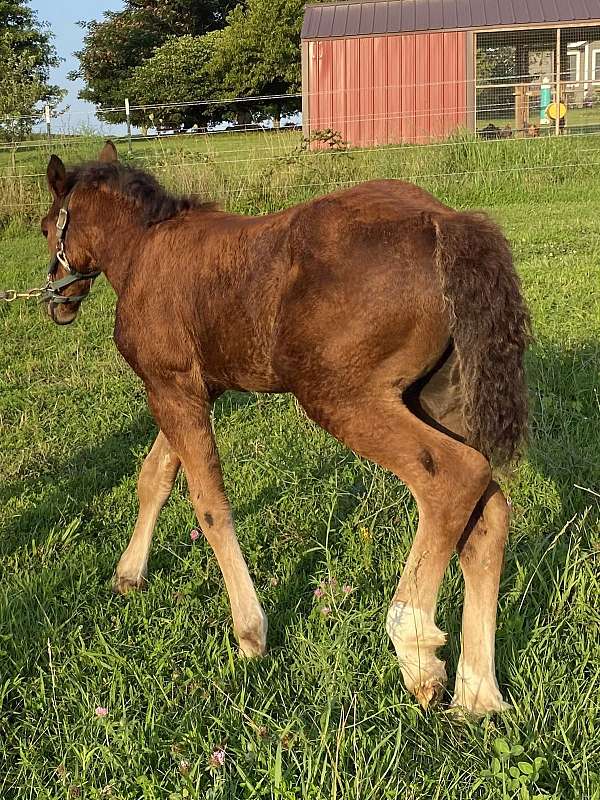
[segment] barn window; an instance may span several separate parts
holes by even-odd
[[[594,50],[592,55],[593,73],[593,77],[594,81],[600,81],[600,50]]]
[[[576,83],[579,79],[578,69],[579,61],[579,53],[569,53],[568,58],[568,70],[567,79],[569,83]]]

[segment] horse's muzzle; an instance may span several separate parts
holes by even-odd
[[[50,317],[55,324],[62,326],[68,325],[75,321],[78,315],[79,303],[74,309],[73,305],[57,304],[50,300],[47,304],[47,310]]]

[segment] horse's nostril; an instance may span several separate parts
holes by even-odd
[[[56,325],[65,326],[74,322],[77,317],[77,311],[69,315],[67,313],[67,309],[62,305],[49,301],[47,307],[49,316]]]

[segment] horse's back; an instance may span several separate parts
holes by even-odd
[[[322,378],[361,390],[366,378],[393,361],[390,371],[393,380],[410,380],[434,363],[446,346],[449,336],[449,325],[435,263],[435,233],[427,215],[455,213],[418,187],[397,181],[373,181],[319,198],[297,210],[291,222],[290,239],[291,261],[290,275],[282,297],[280,333],[276,355],[278,367],[294,385],[294,392],[302,391],[299,384]]]

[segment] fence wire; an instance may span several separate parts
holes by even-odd
[[[422,183],[435,179],[460,179],[468,177],[474,178],[482,176],[520,174],[525,173],[580,169],[584,166],[581,162],[569,162],[567,163],[545,164],[533,166],[520,165],[512,167],[507,166],[477,170],[455,170],[443,172],[418,172],[401,176],[403,180]],[[340,180],[284,183],[279,183],[268,187],[268,193],[286,195],[300,189],[325,189],[329,190],[356,185],[363,182],[365,178],[356,179],[350,178]],[[49,206],[49,199],[45,201],[40,199],[39,201],[28,201],[19,205],[19,209],[26,209],[47,210]],[[239,196],[243,191],[243,185],[236,190],[222,193],[217,199],[222,202]],[[14,205],[10,204],[0,204],[0,211],[15,211]],[[180,165],[163,165],[158,171],[169,170],[176,166],[191,166],[188,164]],[[585,163],[585,168],[600,166],[600,162],[591,161]],[[584,152],[600,152],[600,148],[594,148]]]
[[[247,192],[291,196],[296,190],[325,190],[358,183],[366,177],[389,176],[422,182],[500,179],[503,173],[517,184],[519,175],[556,175],[593,168],[600,126],[600,26],[565,29],[476,33],[472,76],[465,80],[429,74],[427,80],[399,79],[397,64],[378,79],[361,77],[358,84],[348,84],[348,72],[337,68],[308,79],[302,94],[160,102],[143,105],[135,102],[97,110],[98,120],[137,121],[131,137],[115,136],[121,152],[127,149],[130,162],[159,173],[178,188],[195,191],[206,179],[221,201],[240,198]],[[39,117],[0,118],[0,171],[0,215],[46,209],[45,161],[52,150],[63,154],[67,162],[94,157],[100,139],[78,131],[55,114],[48,135],[16,135]],[[286,117],[289,124],[278,129],[265,116],[265,107],[279,104],[302,109],[302,113]],[[213,109],[238,122],[223,129],[205,122]],[[74,121],[90,114],[84,111],[69,113]]]

